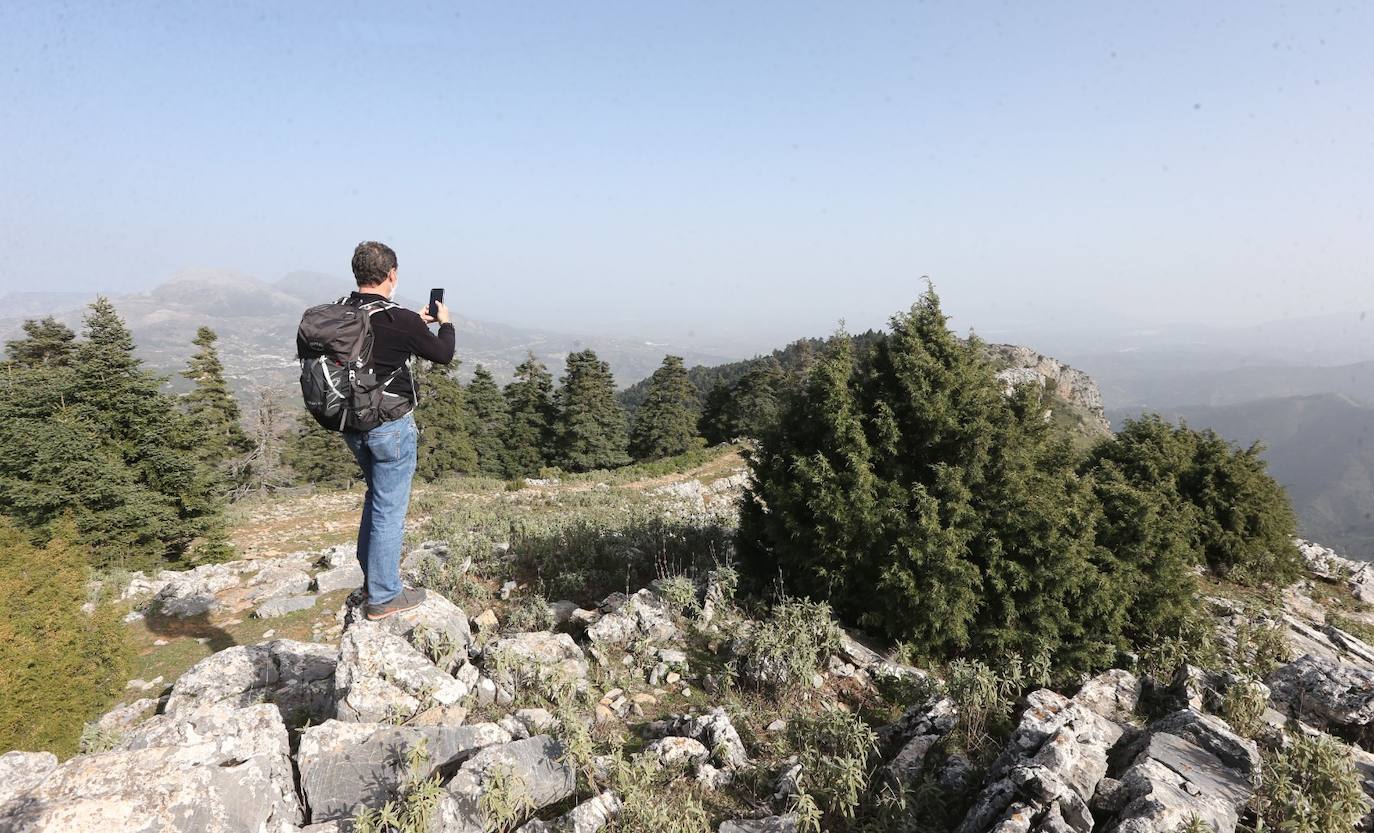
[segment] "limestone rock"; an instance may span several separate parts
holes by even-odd
[[[395,797],[395,792],[409,774],[405,766],[410,752],[423,742],[427,753],[423,769],[415,775],[425,779],[438,769],[449,766],[479,748],[493,744],[510,742],[510,735],[492,723],[448,727],[444,726],[412,727],[365,723],[347,723],[331,720],[302,731],[297,758],[302,792],[314,822],[354,817],[360,809],[377,807]]]
[[[1120,795],[1111,799],[1123,806],[1105,829],[1125,833],[1171,833],[1196,815],[1218,833],[1234,833],[1241,811],[1252,796],[1260,775],[1258,750],[1254,742],[1239,737],[1220,719],[1188,709],[1178,711],[1151,725],[1142,739],[1143,746],[1120,779]]]
[[[1374,672],[1345,665],[1311,655],[1304,656],[1273,671],[1265,680],[1271,691],[1271,700],[1277,708],[1285,709],[1302,720],[1319,728],[1358,728],[1374,723]]]
[[[242,578],[230,564],[209,564],[185,571],[161,571],[156,580],[162,584],[153,599],[163,615],[182,617],[198,615],[209,612],[216,606],[216,595],[223,591],[241,584]]]
[[[376,622],[366,620],[362,613],[362,605],[354,605],[346,602],[341,613],[342,622],[346,630],[365,623],[406,640],[418,648],[423,648],[425,642],[435,643],[442,642],[457,651],[465,651],[473,642],[468,618],[464,612],[441,594],[432,590],[426,590],[424,601],[417,607]]]
[[[52,772],[37,785],[17,795],[0,809],[0,829],[40,833],[110,833],[114,831],[155,831],[171,833],[289,833],[305,820],[295,793],[287,730],[274,706],[265,704],[236,710],[220,702],[192,712],[160,716],[139,727],[117,750],[72,758]]]
[[[1130,673],[1119,669],[1112,669],[1085,682],[1073,699],[1106,719],[1119,723],[1129,722],[1132,718],[1139,701],[1142,686],[1140,680]]]
[[[690,737],[668,736],[654,741],[647,747],[646,752],[656,758],[660,764],[667,766],[692,766],[707,761],[711,753],[701,742]]]
[[[141,722],[156,713],[160,702],[156,699],[150,698],[141,698],[128,703],[115,706],[96,721],[96,726],[103,731],[124,734]]]
[[[748,764],[748,757],[739,735],[723,707],[717,707],[700,716],[683,715],[667,721],[664,734],[695,739],[714,754],[719,750],[723,758],[722,763],[729,767],[738,767]]]
[[[169,715],[211,703],[221,702],[240,707],[266,701],[275,704],[288,724],[297,725],[307,718],[316,721],[333,717],[335,678],[338,654],[332,646],[288,640],[275,640],[264,644],[228,648],[202,660],[182,675],[173,686],[164,710]]]
[[[584,652],[568,634],[543,631],[535,631],[496,638],[488,642],[484,650],[484,665],[488,674],[500,686],[514,692],[519,680],[528,679],[545,680],[560,679],[572,683],[586,679],[588,667]]]
[[[920,783],[927,754],[954,726],[956,719],[953,702],[946,697],[931,703],[911,708],[894,724],[883,728],[879,734],[884,746],[900,745],[898,753],[880,771],[879,775],[895,788],[913,789]]]
[[[286,596],[298,596],[309,591],[312,581],[311,576],[301,568],[289,566],[270,566],[260,571],[247,582],[248,595],[247,600],[249,604],[258,604],[268,600]]]
[[[605,827],[620,811],[621,803],[615,794],[609,790],[580,803],[567,813],[550,822],[537,819],[533,820],[518,828],[519,833],[595,833]]]
[[[411,716],[431,707],[456,705],[469,691],[468,685],[441,670],[403,638],[385,630],[377,623],[360,620],[347,630],[341,643],[339,665],[334,679],[338,719],[351,722],[382,722],[400,715]]]
[[[465,762],[447,785],[437,813],[437,827],[445,833],[481,833],[484,829],[484,820],[479,800],[487,783],[498,768],[513,789],[521,790],[535,809],[543,807],[571,796],[575,788],[576,778],[572,766],[563,760],[564,750],[558,742],[545,734],[526,739],[486,747]]]
[[[59,766],[56,756],[50,752],[34,752],[12,751],[0,756],[0,809],[12,798],[34,787]]]
[[[1093,823],[1087,803],[1108,769],[1107,752],[1122,735],[1121,729],[1083,704],[1044,689],[1029,694],[1018,726],[989,771],[987,779],[961,823],[958,833],[978,833],[1031,817],[1050,818],[1079,833],[1090,833]]]
[[[261,619],[281,617],[296,612],[314,607],[317,599],[316,595],[299,595],[272,598],[259,605],[254,612],[254,616]]]
[[[668,604],[650,590],[642,589],[616,607],[614,611],[604,615],[587,629],[587,637],[594,643],[625,646],[641,641],[662,642],[679,639],[681,635],[671,616]]]
[[[345,589],[353,590],[363,586],[364,578],[364,573],[355,560],[350,563],[344,563],[339,566],[324,570],[316,574],[313,585],[316,593],[323,594]]]

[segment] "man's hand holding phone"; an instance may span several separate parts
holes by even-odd
[[[422,318],[427,324],[437,322],[441,324],[447,324],[451,322],[447,307],[443,302],[444,290],[441,288],[431,289],[429,304],[419,311]]]

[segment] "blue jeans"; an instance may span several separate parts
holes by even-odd
[[[404,533],[404,523],[410,497],[411,483],[416,467],[418,430],[412,412],[400,418],[384,423],[367,432],[344,432],[345,440],[362,470],[367,487],[357,540],[357,556],[363,571],[369,604],[386,604],[401,592],[400,566]]]

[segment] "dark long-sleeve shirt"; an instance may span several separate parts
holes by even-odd
[[[386,387],[387,392],[402,396],[414,404],[414,390],[409,368],[405,365],[412,355],[446,366],[453,360],[455,349],[455,331],[452,323],[441,324],[435,335],[417,312],[400,307],[396,307],[375,312],[370,319],[373,336],[373,361],[378,377],[385,378],[395,371],[395,376]],[[379,294],[352,292],[348,302],[359,305],[388,299]],[[305,348],[298,340],[298,350],[304,356]]]

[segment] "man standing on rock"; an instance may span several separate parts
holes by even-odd
[[[453,360],[456,334],[446,305],[437,301],[435,317],[426,308],[417,313],[389,304],[397,283],[397,256],[391,248],[381,243],[367,240],[357,245],[351,262],[358,288],[347,301],[358,306],[381,303],[389,305],[370,317],[373,339],[373,360],[378,378],[391,377],[383,395],[402,397],[410,404],[403,415],[364,432],[344,430],[344,438],[362,470],[367,487],[357,538],[357,555],[365,576],[366,603],[365,614],[369,620],[379,620],[420,605],[425,591],[402,586],[400,572],[405,520],[417,458],[418,429],[412,413],[418,399],[407,362],[413,355],[445,366]],[[439,323],[437,335],[429,331],[428,324]]]

